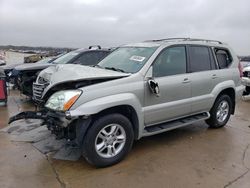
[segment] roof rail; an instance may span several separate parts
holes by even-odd
[[[220,41],[214,40],[202,39],[190,38],[189,41],[201,41],[208,42],[212,42],[220,44],[224,44]]]
[[[150,40],[144,41],[147,42],[157,42],[172,41],[178,40],[183,41],[199,41],[210,42],[214,42],[220,44],[224,44],[220,41],[214,40],[203,39],[189,38],[165,38],[167,39],[162,39]]]
[[[159,39],[147,40],[144,42],[160,42],[164,41],[177,40],[187,40],[191,38],[167,38],[165,39]]]

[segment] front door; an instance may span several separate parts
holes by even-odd
[[[145,96],[144,109],[145,125],[148,126],[163,122],[183,116],[190,114],[191,110],[191,83],[188,74],[186,74],[187,70],[186,46],[173,46],[165,49],[160,53],[154,62],[152,66],[153,72],[153,76],[151,79],[158,83],[159,88],[160,92],[158,96],[150,91],[148,81],[150,78],[145,77]]]

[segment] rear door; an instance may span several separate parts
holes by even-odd
[[[215,63],[211,48],[206,46],[194,45],[189,45],[188,48],[188,70],[190,79],[192,84],[191,83],[192,103],[191,110],[193,114],[198,113],[202,111],[207,111],[210,107],[213,100],[213,97],[211,93],[215,85],[214,79],[217,79],[217,75],[215,73],[216,66]]]
[[[191,108],[191,84],[187,74],[186,75],[187,69],[186,46],[173,46],[165,49],[160,53],[154,62],[152,66],[153,70],[153,79],[158,83],[160,92],[160,96],[157,96],[150,91],[148,83],[145,77],[145,105],[144,109],[145,125],[148,126],[173,119],[190,114]]]

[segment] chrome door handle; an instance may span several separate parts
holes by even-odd
[[[182,83],[190,83],[190,80],[187,78],[185,78]]]

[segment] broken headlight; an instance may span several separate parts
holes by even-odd
[[[45,105],[45,107],[46,107],[53,110],[60,111],[66,111],[70,109],[71,107],[76,101],[80,96],[82,92],[81,90],[63,90],[65,91],[60,91],[53,94],[48,100]]]

